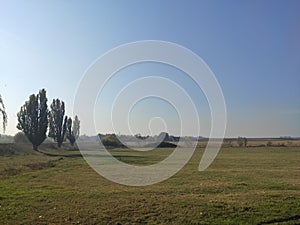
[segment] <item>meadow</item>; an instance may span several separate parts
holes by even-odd
[[[81,156],[79,151],[66,147],[61,150],[51,148],[42,145],[41,150],[55,156],[47,155],[32,151],[30,145],[2,144],[0,149],[3,153],[0,157],[0,218],[1,224],[300,224],[300,147],[224,147],[210,167],[204,173],[197,170],[204,148],[197,148],[189,163],[179,172],[168,180],[154,185],[143,187],[130,187],[117,184],[107,180],[96,173],[85,161]],[[111,149],[112,154],[124,162],[141,165],[154,163],[166,157],[173,150],[165,148],[147,152],[130,151],[125,149]]]

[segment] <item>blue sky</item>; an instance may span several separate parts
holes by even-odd
[[[84,72],[95,59],[111,49],[129,42],[144,40],[161,40],[173,42],[189,48],[203,59],[215,74],[222,88],[227,107],[228,119],[226,136],[233,137],[241,135],[250,137],[281,136],[285,135],[300,136],[300,24],[300,1],[295,1],[4,1],[0,0],[0,93],[4,100],[9,118],[7,134],[16,134],[17,113],[30,94],[37,93],[40,88],[47,88],[49,102],[58,97],[66,102],[68,114],[72,114],[74,95]],[[193,85],[186,80],[182,80],[182,86],[187,88],[199,110],[204,124],[203,135],[207,135],[209,130],[209,116],[205,99],[193,92]],[[157,112],[157,104],[161,104],[162,109],[169,109],[166,114],[172,111],[169,104],[145,102],[138,107],[144,106],[148,111],[154,108]],[[110,127],[100,123],[99,132],[111,132]],[[143,113],[136,113],[137,121],[144,119]],[[137,127],[143,133],[147,134],[147,128]],[[81,132],[89,134],[90,130],[86,128]],[[100,100],[96,105],[103,105]],[[164,114],[163,110],[158,114]],[[116,132],[122,132],[121,128]]]

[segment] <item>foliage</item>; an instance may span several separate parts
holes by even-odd
[[[75,138],[75,140],[77,140],[80,134],[80,122],[77,115],[76,115],[74,120],[73,123],[73,134]]]
[[[79,132],[80,128],[80,122],[76,114],[75,119],[72,124],[72,119],[70,118],[68,119],[67,124],[67,138],[70,142],[73,147],[75,142],[78,139],[80,131]],[[73,129],[72,127],[73,124]]]
[[[101,137],[99,136],[103,145],[107,147],[114,147],[112,148],[120,147],[125,147],[118,138],[115,134],[107,134]]]
[[[248,139],[245,137],[238,137],[237,140],[238,146],[241,147],[247,147]]]
[[[0,134],[0,144],[5,143],[13,143],[14,141],[13,140],[13,136],[7,135],[2,134],[1,136]]]
[[[24,133],[23,132],[19,132],[15,134],[14,139],[14,143],[30,143],[28,139]]]
[[[143,140],[147,140],[145,139],[149,138],[149,135],[145,136],[142,136],[139,132],[139,134],[133,135],[138,139]]]
[[[3,128],[3,132],[5,132],[6,127],[7,123],[7,115],[5,109],[5,108],[2,97],[0,94],[0,113],[2,116],[2,120],[3,120],[2,124]]]
[[[38,150],[38,146],[47,138],[46,134],[48,126],[48,118],[47,120],[48,112],[46,92],[45,89],[41,89],[37,95],[32,94],[29,98],[21,108],[19,113],[17,114],[18,120],[17,128],[24,132],[24,133],[32,144],[34,150]]]
[[[51,109],[49,113],[49,132],[48,136],[54,139],[55,142],[57,142],[59,148],[60,148],[64,140],[66,134],[67,122],[68,120],[67,115],[64,119],[65,110],[65,106],[64,102],[58,99],[54,99],[50,107]]]
[[[67,138],[70,142],[73,147],[75,142],[75,137],[72,130],[72,120],[70,117],[67,121],[67,132],[66,130],[67,134],[66,136]]]
[[[158,136],[158,140],[161,142],[165,142],[169,141],[169,134],[165,132],[161,132]]]

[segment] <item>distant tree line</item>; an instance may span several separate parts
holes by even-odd
[[[77,115],[72,123],[72,118],[65,116],[65,103],[57,98],[53,100],[49,111],[47,103],[46,90],[42,88],[37,95],[34,94],[30,95],[29,99],[21,108],[18,114],[17,113],[18,121],[17,128],[23,132],[24,134],[32,144],[34,150],[38,150],[38,146],[47,138],[47,131],[49,127],[48,137],[52,138],[57,144],[60,149],[63,142],[67,139],[69,140],[72,146],[73,146],[76,140],[79,136],[80,122]]]
[[[131,135],[117,135],[113,133],[114,134],[98,134],[98,139],[99,137],[101,141],[104,146],[110,148],[126,148],[126,146],[121,142],[129,142],[133,141],[134,142],[138,142],[146,140],[146,141],[143,146],[144,147],[176,147],[175,143],[174,145],[168,142],[172,142],[175,140],[177,143],[177,138],[174,137],[165,132],[161,132],[160,134],[152,137],[150,136],[142,136],[141,134],[137,134],[133,136]],[[179,142],[179,138],[178,136],[178,140]]]
[[[133,136],[131,135],[117,135],[119,139],[125,142],[135,141],[142,140],[140,141],[146,140],[150,142],[160,142],[158,141],[173,142],[186,141],[196,141],[203,140],[204,138],[200,136],[201,137],[183,136],[175,136],[171,135],[166,132],[162,132],[158,135],[150,136],[149,135],[145,136],[140,135],[142,134],[137,134]],[[100,134],[100,136],[102,135],[104,134]]]

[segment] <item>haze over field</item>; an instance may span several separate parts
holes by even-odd
[[[162,1],[121,1],[117,2],[105,1],[93,1],[88,4],[82,1],[0,1],[0,90],[8,116],[8,123],[6,134],[16,134],[17,113],[30,94],[35,93],[43,87],[47,90],[49,105],[54,97],[66,101],[67,114],[72,114],[74,96],[84,73],[94,60],[111,49],[125,43],[143,40],[161,40],[173,42],[188,48],[200,56],[208,65],[214,73],[223,91],[227,109],[228,119],[226,137],[235,137],[239,136],[256,137],[300,136],[300,41],[300,1],[190,1],[186,2]],[[95,121],[99,133],[127,133],[125,127],[117,127],[114,131],[109,123],[109,107],[115,95],[127,84],[143,76],[157,75],[173,80],[186,90],[195,104],[200,118],[202,136],[208,136],[210,128],[210,111],[205,96],[183,72],[165,65],[146,63],[126,68],[115,75],[103,90],[103,98],[96,101],[95,106],[96,117]],[[176,135],[179,129],[178,115],[174,107],[161,99],[150,98],[142,101],[132,110],[131,119],[132,133],[157,134],[165,128],[160,118],[164,118],[170,133]],[[90,128],[82,121],[81,134],[95,135]],[[192,129],[183,135],[194,135]],[[195,122],[191,120],[187,123],[192,127]]]

